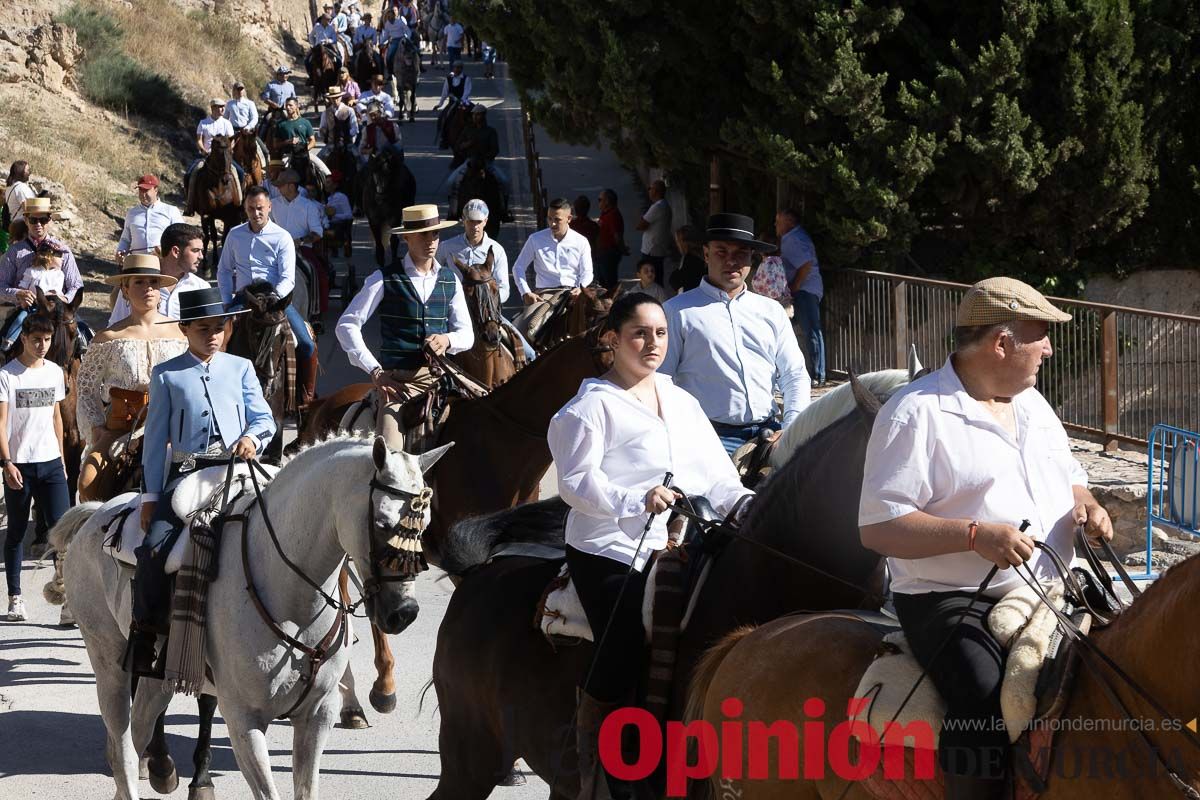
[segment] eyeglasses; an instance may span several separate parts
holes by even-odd
[[[51,216],[31,216],[26,218],[29,224],[48,225],[51,220]]]

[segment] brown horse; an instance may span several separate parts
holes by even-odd
[[[319,105],[325,98],[327,90],[337,84],[339,67],[333,44],[324,41],[314,46],[305,61],[308,68],[309,82],[313,95],[313,109],[318,111]]]
[[[744,701],[743,718],[763,721],[808,719],[801,708],[807,698],[820,698],[826,703],[825,733],[846,718],[844,712],[864,670],[878,652],[882,634],[871,626],[844,614],[804,614],[777,620],[758,628],[735,632],[713,648],[696,674],[688,704],[696,717],[721,725],[720,701],[731,696]],[[1195,737],[1182,726],[1149,728],[1144,743],[1132,729],[1117,726],[1128,717],[1111,700],[1102,682],[1109,680],[1132,712],[1158,722],[1163,716],[1135,694],[1109,667],[1084,654],[1062,720],[1113,721],[1107,729],[1099,724],[1085,729],[1065,725],[1056,733],[1048,785],[1038,796],[1047,800],[1084,797],[1106,800],[1184,796],[1149,752],[1147,741],[1190,788],[1200,787],[1200,748]],[[1109,626],[1093,629],[1089,640],[1167,711],[1167,718],[1182,721],[1194,716],[1195,688],[1178,676],[1200,657],[1200,640],[1180,634],[1191,626],[1200,593],[1200,557],[1194,556],[1170,569]],[[848,783],[829,773],[823,781],[776,780],[778,760],[769,763],[767,780],[723,782],[714,796],[725,796],[732,792],[746,800],[830,800],[837,798],[872,800],[860,783]],[[803,727],[799,725],[798,752],[806,752]]]
[[[252,186],[263,185],[268,163],[255,131],[249,127],[235,134],[233,145],[233,158],[242,168],[245,174],[245,179],[243,183],[243,192]]]
[[[582,287],[579,295],[571,296],[569,292],[564,291],[550,301],[550,307],[547,318],[530,339],[530,343],[536,351],[541,352],[568,338],[578,336],[592,327],[600,319],[606,316],[613,300],[602,286]]]
[[[475,332],[475,342],[470,350],[452,357],[471,376],[490,389],[508,381],[525,363],[522,344],[513,330],[504,324],[499,293],[493,273],[494,255],[490,247],[484,263],[468,266],[455,262],[463,277],[462,285]]]
[[[231,142],[227,136],[215,136],[212,142],[211,149],[202,166],[196,169],[188,182],[185,215],[200,214],[203,239],[204,258],[208,258],[210,244],[217,242],[217,221],[223,224],[218,246],[223,247],[225,239],[232,228],[243,221],[242,203],[244,196],[241,184],[233,167],[233,156]]]
[[[441,563],[459,578],[439,631],[432,674],[442,720],[439,738],[441,777],[432,798],[484,799],[519,756],[550,783],[552,798],[574,797],[577,784],[571,723],[575,708],[575,687],[591,656],[591,645],[554,648],[531,623],[531,612],[563,562],[510,556],[486,562],[488,555],[499,542],[562,539],[562,514],[539,513],[540,504],[457,526],[439,542]],[[880,556],[863,548],[858,538],[857,513],[866,443],[881,400],[856,384],[849,410],[799,445],[785,466],[774,474],[748,512],[738,539],[726,542],[711,564],[706,582],[697,596],[676,657],[676,676],[686,676],[712,642],[743,623],[766,621],[801,608],[879,607],[881,584]],[[676,679],[669,718],[678,719],[682,711],[686,680]],[[538,364],[541,359],[510,382],[511,387]]]
[[[391,150],[385,148],[371,155],[360,176],[361,206],[367,218],[374,242],[376,263],[381,267],[385,265],[385,250],[383,241],[390,236],[391,256],[394,261],[398,252],[398,237],[390,232],[401,225],[401,209],[414,203],[417,187],[415,178],[400,155]]]

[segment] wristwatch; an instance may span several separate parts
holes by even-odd
[[[0,458],[0,468],[5,467],[10,464],[13,463],[11,459],[7,458]]]

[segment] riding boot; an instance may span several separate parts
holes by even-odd
[[[128,645],[123,666],[134,675],[161,678],[161,670],[155,663],[155,645],[158,634],[167,634],[169,630],[169,593],[170,581],[164,570],[165,558],[155,555],[151,549],[143,545],[135,550],[137,564],[132,583],[132,620]]]
[[[301,406],[311,403],[316,397],[315,390],[318,368],[318,355],[315,351],[309,359],[297,359],[297,366],[299,374],[300,390],[299,402]]]
[[[1010,796],[1007,782],[1005,778],[987,777],[988,778],[943,773],[944,779],[944,800],[1003,800]]]
[[[578,707],[576,731],[577,755],[580,785],[576,800],[625,800],[634,796],[628,784],[609,777],[602,766],[599,754],[599,737],[601,725],[608,714],[621,707],[623,703],[607,703],[597,700],[585,692],[577,690]]]

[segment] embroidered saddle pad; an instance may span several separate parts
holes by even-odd
[[[136,566],[135,550],[144,540],[140,519],[140,495],[135,492],[127,492],[108,501],[96,512],[96,518],[104,518],[104,551],[115,559],[130,566]],[[172,506],[179,518],[187,520],[198,510],[212,503],[219,503],[227,471],[226,466],[212,466],[191,473],[179,480],[172,498]],[[165,564],[165,573],[174,575],[179,569],[182,562],[187,536],[181,534],[174,544]],[[239,462],[235,468],[234,485],[230,492],[231,499],[242,492],[253,492],[247,464]],[[273,477],[280,468],[263,464],[263,468]],[[259,476],[260,486],[267,481]]]
[[[570,300],[565,296],[570,289],[553,289],[536,292],[541,299],[537,302],[523,308],[513,319],[513,323],[527,341],[538,347],[538,337],[542,329],[558,308]]]

